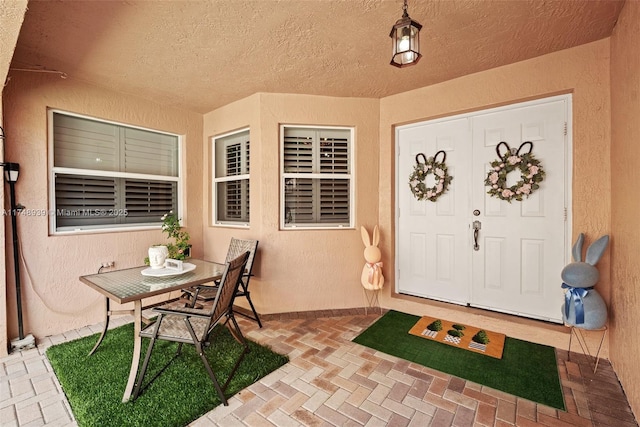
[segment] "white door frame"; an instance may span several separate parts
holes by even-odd
[[[566,216],[564,238],[565,255],[564,263],[570,262],[570,254],[572,230],[572,213],[573,209],[572,200],[573,156],[572,115],[572,94],[564,94],[522,102],[516,102],[498,107],[478,110],[461,114],[456,114],[431,120],[427,119],[401,126],[395,126],[394,133],[395,142],[394,146],[395,150],[395,207],[394,211],[395,219],[395,278],[394,291],[399,294],[400,267],[399,258],[400,248],[399,213],[399,192],[406,187],[406,177],[400,176],[399,165],[399,133],[401,129],[406,129],[427,124],[437,123],[459,118],[469,118],[481,114],[504,111],[517,107],[519,108],[548,103],[561,100],[565,100],[567,110],[565,156],[564,191],[565,196]],[[561,278],[558,276],[558,287],[561,283]],[[502,311],[511,314],[520,314]],[[473,274],[471,268],[469,274]],[[468,280],[471,284],[471,276]]]

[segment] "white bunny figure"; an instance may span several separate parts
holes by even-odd
[[[377,224],[373,231],[373,240],[371,240],[368,232],[364,226],[361,226],[361,232],[364,245],[365,243],[364,257],[366,261],[362,271],[361,280],[362,286],[368,290],[377,290],[382,289],[384,282],[384,278],[382,270],[381,253],[380,249],[377,247],[379,243],[379,230]]]
[[[599,279],[599,272],[595,265],[601,258],[609,242],[609,235],[603,236],[591,244],[587,250],[585,262],[582,262],[582,248],[584,240],[584,236],[581,232],[572,248],[573,262],[564,267],[561,273],[561,277],[563,281],[562,288],[566,289],[565,302],[562,306],[563,319],[566,324],[589,330],[602,328],[605,324],[607,319],[607,308],[605,302],[594,287]]]

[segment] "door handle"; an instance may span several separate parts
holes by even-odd
[[[473,221],[472,230],[473,228],[473,232],[474,246],[473,247],[474,251],[479,251],[479,247],[480,248],[478,243],[479,231],[481,228],[481,222],[477,220]]]

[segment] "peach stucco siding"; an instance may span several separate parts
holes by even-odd
[[[98,118],[175,133],[183,136],[183,159],[188,185],[186,189],[185,219],[188,231],[192,231],[195,255],[201,255],[202,241],[200,230],[202,226],[202,158],[200,154],[202,135],[202,115],[171,109],[132,96],[108,91],[70,79],[61,79],[55,75],[34,73],[11,73],[12,77],[3,94],[5,128],[7,135],[6,156],[21,165],[20,178],[16,186],[17,201],[33,211],[46,211],[48,207],[48,159],[47,108],[54,108]],[[80,275],[96,273],[103,261],[115,261],[116,268],[125,268],[141,264],[150,245],[165,240],[160,230],[134,231],[58,236],[49,235],[48,217],[21,215],[18,219],[18,225],[23,262],[21,272],[22,280],[25,332],[41,337],[96,323],[103,318],[104,299],[77,279]],[[8,335],[11,339],[17,335],[14,286],[7,286],[7,314],[9,321]],[[12,263],[13,255],[9,244],[6,251],[6,261]],[[7,271],[7,283],[14,284],[12,268]]]
[[[252,299],[259,312],[269,313],[359,307],[364,305],[360,276],[363,265],[363,247],[359,229],[360,225],[370,228],[377,222],[378,142],[379,100],[279,94],[257,94],[204,115],[205,155],[208,160],[205,164],[209,169],[211,164],[210,137],[250,126],[251,152],[251,223],[249,229],[228,228],[215,226],[204,227],[204,252],[207,259],[223,260],[231,236],[259,239],[259,253],[254,269],[256,277],[252,279]],[[280,158],[279,130],[280,124],[297,124],[331,126],[351,126],[355,128],[355,168],[356,174],[355,221],[356,229],[328,230],[279,230],[279,172]],[[205,170],[205,176],[210,176],[210,170]]]
[[[27,0],[17,0],[10,2],[0,2],[0,82],[5,82],[9,70],[10,64],[27,7]],[[8,319],[6,309],[7,305],[6,292],[4,291],[6,287],[6,262],[4,256],[0,260],[0,357],[6,354],[7,350],[8,340],[6,332],[8,327],[7,323]],[[0,227],[0,253],[5,253],[5,227]],[[5,205],[4,191],[5,193],[5,185],[3,184],[0,190],[0,202],[4,209]],[[5,157],[4,148],[4,142],[0,148],[0,161],[12,160]],[[3,109],[0,101],[0,125],[4,128]],[[0,88],[0,96],[3,92],[4,88]]]
[[[611,40],[611,52],[612,136],[611,141],[612,187],[612,198],[611,202],[613,239],[612,243],[611,308],[610,325],[611,329],[610,348],[610,358],[626,392],[630,404],[636,416],[640,415],[640,372],[637,367],[640,351],[640,264],[637,258],[640,253],[640,226],[638,220],[640,200],[636,186],[640,179],[640,2],[626,2]]]

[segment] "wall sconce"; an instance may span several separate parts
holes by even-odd
[[[418,62],[421,57],[419,45],[419,35],[422,25],[410,18],[407,9],[407,0],[404,0],[403,10],[403,14],[393,27],[390,34],[392,41],[393,54],[390,64],[400,68],[407,66],[414,65]]]
[[[19,164],[17,163],[4,163],[4,167],[5,179],[8,183],[12,183],[14,184],[17,182],[19,174]]]

